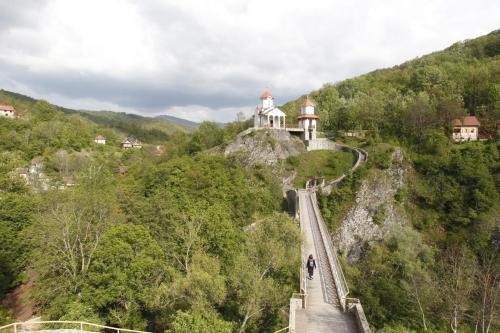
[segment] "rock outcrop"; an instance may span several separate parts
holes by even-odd
[[[301,152],[305,151],[305,147],[302,141],[297,137],[290,135],[286,130],[271,130],[260,129],[256,130],[248,130],[239,134],[235,141],[228,145],[225,149],[224,154],[226,155],[238,153],[242,156],[249,165],[265,164],[273,166],[277,164],[279,160],[283,160],[291,156],[299,155]]]
[[[404,154],[400,148],[396,148],[391,156],[391,166],[385,170],[375,170],[373,174],[363,181],[358,192],[357,192],[354,205],[349,211],[334,235],[334,243],[338,251],[344,255],[348,262],[355,262],[360,259],[365,249],[372,243],[383,239],[384,235],[393,224],[405,224],[407,220],[404,210],[397,202],[395,198],[396,194],[402,189],[405,184],[405,177],[408,170],[404,162]]]

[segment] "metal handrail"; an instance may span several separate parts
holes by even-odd
[[[30,322],[17,322],[6,325],[0,327],[0,331],[10,327],[14,327],[14,333],[17,333],[17,328],[18,326],[22,327],[24,325],[50,324],[76,324],[80,325],[80,332],[83,332],[83,325],[94,327],[103,328],[107,329],[114,330],[118,333],[122,332],[143,333],[152,333],[150,332],[127,329],[108,326],[81,321],[32,321],[34,322],[28,321]]]
[[[349,290],[348,286],[339,261],[330,238],[326,230],[326,227],[319,211],[316,200],[315,192],[309,194],[309,198],[311,202],[318,224],[319,230],[324,243],[330,265],[334,278],[337,291],[342,308],[345,312],[347,309],[345,300],[350,291]]]

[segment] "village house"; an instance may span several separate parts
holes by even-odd
[[[39,173],[42,171],[43,165],[43,158],[40,156],[36,156],[38,157],[34,157],[31,161],[31,165],[29,169],[29,172],[33,174]]]
[[[95,138],[94,142],[97,144],[106,144],[106,139],[105,137],[101,135],[97,135]]]
[[[65,187],[72,187],[76,185],[76,181],[75,181],[74,177],[70,176],[64,176],[63,179],[63,183]]]
[[[29,169],[27,168],[17,168],[15,171],[19,176],[21,178],[25,181],[26,184],[30,183],[29,182]]]
[[[121,144],[123,149],[140,148],[142,148],[142,143],[138,140],[132,137],[128,137],[122,141]]]
[[[454,124],[452,137],[455,142],[472,141],[477,141],[479,138],[479,131],[480,123],[478,119],[474,116],[465,116],[467,117],[458,118],[454,120]]]
[[[15,118],[15,109],[13,106],[5,105],[0,105],[0,116],[1,116],[13,119]]]
[[[286,125],[286,114],[278,108],[274,107],[274,97],[266,90],[260,98],[261,102],[259,106],[255,109],[254,122],[254,127],[257,128],[285,129]]]

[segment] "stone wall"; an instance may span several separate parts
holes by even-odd
[[[371,330],[367,319],[366,318],[364,311],[360,303],[356,303],[352,305],[352,306],[349,310],[350,312],[354,314],[359,330],[359,332],[364,333],[371,333]]]
[[[310,140],[305,142],[306,147],[307,151],[322,150],[338,150],[339,146],[334,142],[327,139],[318,139],[314,140]]]

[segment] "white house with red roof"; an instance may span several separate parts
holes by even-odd
[[[316,140],[316,133],[317,121],[319,118],[315,113],[315,104],[308,96],[301,105],[301,115],[298,116],[299,128],[304,129],[303,136],[303,140]]]
[[[0,116],[7,117],[13,119],[15,118],[15,109],[13,106],[7,105],[0,105]]]
[[[274,97],[266,90],[260,98],[261,104],[255,109],[254,122],[254,128],[286,129],[286,114],[278,108],[274,106]]]
[[[474,116],[465,116],[467,117],[458,118],[454,120],[454,124],[453,133],[452,137],[455,142],[472,141],[477,141],[479,138],[479,131],[480,123],[478,119]]]
[[[101,135],[97,135],[95,138],[94,142],[97,144],[106,144],[106,139],[105,137]]]

